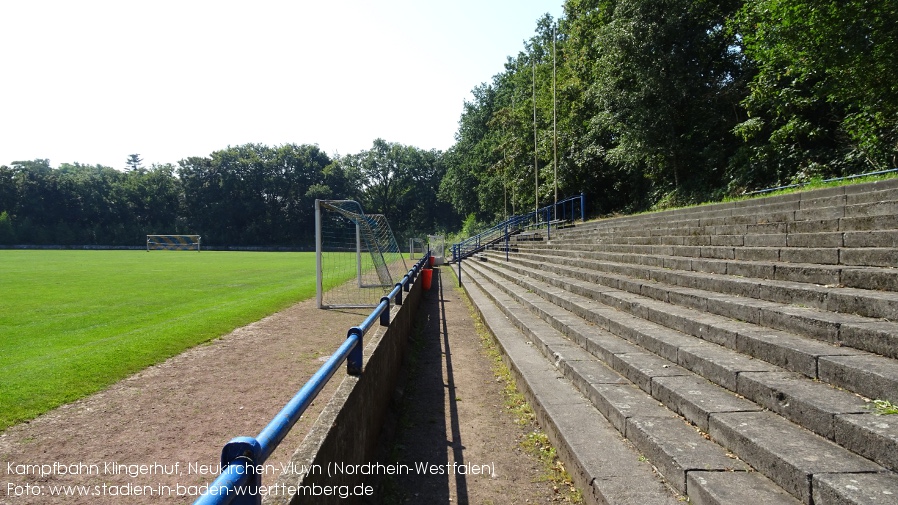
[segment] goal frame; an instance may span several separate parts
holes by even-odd
[[[148,253],[151,250],[191,250],[195,248],[197,252],[201,252],[201,235],[172,234],[158,235],[147,234],[146,249]]]
[[[354,269],[354,279],[347,282],[355,285],[360,292],[366,290],[382,290],[385,294],[393,286],[398,272],[394,271],[397,265],[390,263],[398,259],[404,267],[404,258],[385,216],[378,214],[366,214],[358,202],[351,200],[316,200],[315,205],[316,294],[317,307],[321,309],[346,308],[368,308],[378,306],[376,301],[367,302],[362,300],[333,302],[325,299],[324,282],[325,267],[323,260],[325,254],[333,251],[323,245],[322,214],[323,209],[340,214],[354,225],[354,237],[349,239],[353,246],[343,251],[355,254]],[[376,271],[376,279],[370,279],[372,271]],[[347,204],[355,209],[351,211],[345,208]],[[371,262],[366,258],[371,255]],[[376,238],[371,233],[377,233]]]

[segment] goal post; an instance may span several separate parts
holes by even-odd
[[[409,239],[409,260],[420,258],[427,252],[425,243],[424,239],[418,237],[414,237]]]
[[[434,260],[434,264],[441,265],[445,263],[445,235],[428,235],[428,248]]]
[[[397,281],[407,270],[403,256],[385,216],[377,214],[365,214],[360,204],[351,200],[315,200],[316,269],[316,294],[318,308],[356,308],[377,306],[382,296],[391,290]]]
[[[146,243],[147,251],[154,250],[192,250],[201,251],[201,235],[147,235],[147,241]]]

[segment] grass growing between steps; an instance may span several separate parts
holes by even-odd
[[[552,445],[547,436],[536,423],[536,416],[534,411],[518,388],[509,368],[505,364],[498,346],[462,288],[457,285],[457,278],[450,276],[456,283],[455,289],[466,305],[471,315],[484,352],[491,361],[494,377],[504,385],[503,392],[505,407],[514,417],[517,424],[523,428],[533,427],[530,432],[522,436],[519,445],[525,453],[537,459],[543,466],[543,480],[552,483],[561,502],[583,504],[582,492],[574,485],[572,478],[557,455],[557,451]]]
[[[898,415],[898,405],[894,404],[889,401],[885,400],[873,400],[874,409],[876,414],[881,415]]]
[[[825,182],[822,178],[811,179],[798,186],[765,193],[730,196],[725,196],[717,200],[712,200],[700,203],[684,202],[675,191],[665,195],[656,203],[651,206],[648,210],[637,212],[621,214],[614,214],[604,217],[619,217],[625,215],[638,215],[671,210],[697,207],[707,205],[763,198],[832,187],[845,186],[878,181],[898,178],[898,173],[888,173],[888,174],[860,177],[838,181]]]

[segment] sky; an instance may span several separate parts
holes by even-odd
[[[129,154],[139,154],[145,165],[169,163],[242,144],[316,144],[329,155],[354,154],[370,148],[376,138],[426,149],[444,150],[452,146],[465,100],[472,100],[471,90],[501,72],[508,56],[516,56],[535,32],[537,19],[547,12],[557,19],[563,12],[563,0],[256,0],[239,2],[227,0],[155,0],[151,2],[83,0],[0,1],[0,166],[21,160],[49,159],[52,167],[74,162],[124,168]]]

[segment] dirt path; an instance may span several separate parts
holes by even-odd
[[[414,472],[381,480],[379,501],[385,505],[405,503],[452,504],[501,504],[544,503],[562,500],[552,483],[544,478],[547,472],[538,459],[521,451],[520,440],[536,428],[532,424],[520,425],[505,405],[504,384],[492,371],[493,361],[487,356],[467,306],[456,291],[451,273],[446,269],[435,269],[433,288],[424,294],[419,315],[419,328],[409,347],[411,359],[406,362],[406,371],[409,375],[396,416],[393,440],[385,443],[383,458],[393,463],[441,465],[445,468],[459,466],[469,473]]]
[[[212,482],[222,446],[234,436],[255,436],[322,364],[321,357],[331,355],[345,338],[345,330],[361,322],[369,311],[321,311],[310,299],[145,370],[95,395],[59,408],[28,423],[13,426],[0,435],[0,505],[49,504],[159,504],[192,503],[195,491],[177,486],[200,486]],[[338,381],[332,381],[268,461],[276,464],[287,459],[317,417],[322,405],[330,398]],[[51,485],[87,486],[92,496],[50,496]],[[64,470],[75,470],[77,475],[62,475]],[[133,494],[150,490],[154,496]],[[42,468],[18,465],[51,465]],[[137,474],[146,468],[153,474]],[[190,465],[208,465],[191,469]]]

